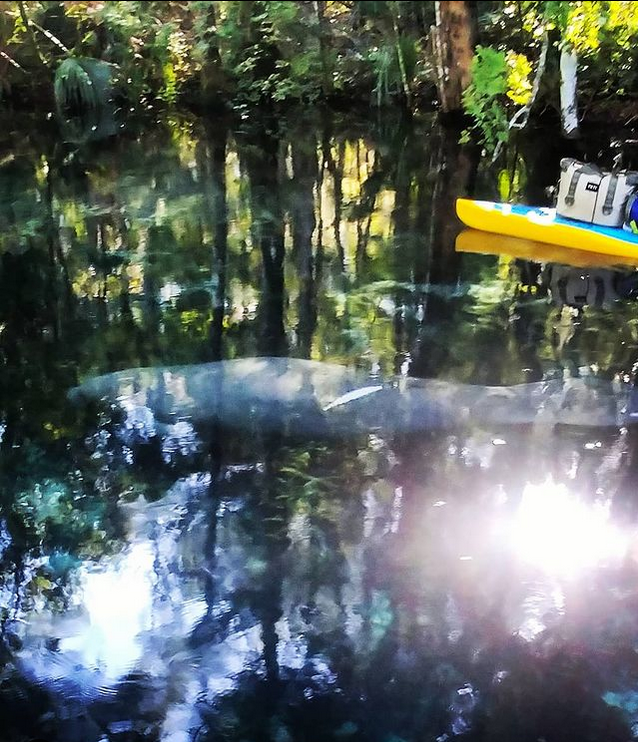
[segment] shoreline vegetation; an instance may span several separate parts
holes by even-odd
[[[332,2],[324,1],[253,1],[243,2],[0,2],[0,100],[5,111],[54,112],[64,121],[86,118],[100,120],[115,106],[131,118],[149,111],[186,109],[219,114],[226,111],[242,120],[258,109],[277,118],[290,109],[320,107],[342,110],[395,107],[409,114],[438,109],[443,122],[462,129],[462,141],[475,140],[496,158],[512,132],[535,120],[561,122],[564,137],[579,138],[580,127],[608,119],[611,111],[619,126],[630,126],[638,117],[638,10],[634,2]]]

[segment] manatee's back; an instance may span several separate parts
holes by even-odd
[[[76,404],[89,399],[116,402],[128,409],[132,407],[149,409],[159,422],[190,420],[201,423],[216,421],[234,427],[242,428],[258,424],[264,428],[289,429],[291,424],[299,434],[324,434],[328,432],[324,406],[362,382],[356,373],[340,365],[297,359],[260,357],[182,366],[130,369],[88,380],[68,394]]]

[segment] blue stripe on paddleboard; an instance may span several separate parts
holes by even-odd
[[[546,219],[548,214],[553,214],[553,219],[545,223],[555,223],[573,228],[575,232],[581,231],[588,232],[594,232],[599,234],[625,243],[638,245],[638,234],[626,231],[621,228],[608,227],[579,222],[556,215],[553,209],[534,207],[522,205],[516,205],[493,203],[494,208],[499,211],[523,216],[527,216],[531,213],[538,215],[544,215]]]

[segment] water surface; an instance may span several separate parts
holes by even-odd
[[[370,380],[415,376],[457,384],[614,383],[631,378],[638,355],[637,277],[632,267],[558,265],[497,254],[487,238],[483,254],[455,252],[454,199],[460,194],[540,203],[559,170],[557,144],[530,140],[500,173],[429,118],[407,123],[388,116],[360,121],[315,115],[274,128],[271,122],[176,119],[102,139],[74,130],[63,143],[53,124],[3,127],[0,167],[0,739],[4,742],[206,741],[359,742],[626,740],[638,737],[637,444],[634,428],[493,423],[470,416],[453,429],[397,430],[391,425],[340,438],[296,435],[293,427],[268,424],[258,406],[236,427],[205,416],[160,420],[136,389],[79,404],[68,391],[94,377],[133,368],[175,366],[273,355],[339,364]]]

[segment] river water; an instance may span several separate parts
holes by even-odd
[[[361,120],[316,114],[278,123],[174,118],[152,125],[59,132],[51,121],[38,126],[13,120],[3,128],[0,167],[0,742],[190,742],[363,742],[627,740],[638,737],[638,443],[633,429],[586,419],[580,425],[500,424],[471,413],[453,428],[402,430],[391,407],[373,430],[329,437],[304,429],[303,413],[295,431],[237,400],[236,425],[206,417],[206,398],[197,413],[166,421],[142,398],[144,376],[131,371],[128,391],[79,399],[68,391],[98,376],[143,367],[181,367],[186,379],[192,364],[277,356],[343,365],[371,382],[412,376],[461,384],[508,386],[545,381],[618,384],[631,377],[638,358],[638,284],[634,267],[577,255],[529,252],[529,246],[481,237],[459,242],[453,202],[459,194],[540,204],[558,172],[559,140],[531,135],[499,170],[428,117],[409,122],[387,115]],[[305,391],[287,400],[289,414]]]

